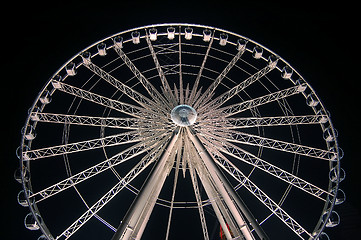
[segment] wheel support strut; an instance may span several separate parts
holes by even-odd
[[[248,224],[244,221],[244,217],[254,229],[255,232],[261,240],[267,240],[269,239],[254,217],[250,211],[240,198],[219,169],[216,165],[213,159],[199,139],[196,135],[194,131],[191,127],[187,127],[188,136],[193,143],[201,158],[202,159],[206,169],[205,170],[209,178],[214,185],[217,193],[220,194],[226,206],[230,213],[231,217],[234,221],[230,223],[227,222],[228,226],[238,226],[237,230],[240,229],[244,238],[247,240],[252,240],[256,239],[251,233]],[[222,226],[228,240],[229,236],[227,233],[229,227]],[[221,224],[224,220],[217,216]],[[233,236],[229,239],[234,239],[238,236]],[[209,184],[201,182],[207,186]]]
[[[170,155],[179,135],[179,126],[174,132],[165,150],[156,164],[157,164],[146,183],[142,188],[137,197],[128,211],[125,217],[118,228],[112,239],[113,240],[121,240],[140,239],[143,233],[150,216],[168,173],[170,170],[172,165],[168,161]]]
[[[223,175],[216,165],[213,159],[196,135],[193,129],[189,125],[186,129],[187,134],[199,155],[202,161],[195,164],[195,168],[205,189],[208,196],[211,200],[213,208],[221,225],[227,239],[239,239],[243,238],[247,240],[268,240],[268,238],[256,220]],[[127,240],[140,239],[143,233],[168,174],[173,164],[170,161],[169,157],[180,134],[179,126],[174,132],[166,148],[144,186],[142,188],[111,240]],[[258,239],[252,234],[249,225],[251,225],[258,236]]]

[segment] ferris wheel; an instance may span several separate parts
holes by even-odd
[[[18,195],[18,204],[31,209],[24,222],[27,229],[42,231],[38,239],[110,239],[114,240],[137,239],[246,239],[330,239],[324,230],[339,224],[339,215],[332,208],[345,201],[345,195],[338,185],[346,176],[339,163],[344,154],[337,142],[337,132],[333,127],[329,113],[312,87],[299,73],[282,58],[262,45],[236,33],[209,26],[176,23],[151,25],[127,30],[102,39],[75,55],[54,74],[39,93],[29,111],[22,133],[21,144],[17,151],[21,167],[14,173],[23,188]]]

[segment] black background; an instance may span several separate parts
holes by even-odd
[[[360,118],[360,77],[359,42],[358,6],[343,1],[336,4],[330,0],[327,4],[304,3],[300,1],[287,3],[283,1],[279,3],[254,1],[250,2],[236,1],[179,2],[175,1],[138,1],[90,1],[82,2],[60,1],[44,3],[16,2],[2,6],[1,83],[1,92],[2,108],[1,117],[2,137],[0,166],[1,170],[1,190],[2,210],[1,239],[37,239],[40,233],[27,231],[23,224],[23,220],[28,211],[17,204],[16,197],[21,187],[13,178],[13,173],[19,164],[14,152],[20,141],[20,130],[24,123],[29,108],[43,85],[54,72],[73,55],[94,42],[120,31],[144,25],[169,22],[196,23],[222,28],[238,33],[258,42],[277,53],[297,69],[313,87],[331,113],[333,122],[339,133],[339,143],[345,154],[342,165],[347,175],[340,187],[346,192],[347,201],[335,209],[341,214],[341,225],[327,231],[331,239],[360,239],[360,166],[361,158],[359,153],[361,145]]]

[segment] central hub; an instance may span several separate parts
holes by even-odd
[[[186,127],[184,126],[189,126],[195,123],[197,116],[195,109],[187,105],[177,105],[171,112],[171,118],[174,123],[180,126]]]

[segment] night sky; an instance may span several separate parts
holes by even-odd
[[[2,218],[2,239],[36,239],[40,233],[27,231],[22,222],[28,210],[17,204],[16,197],[22,187],[12,178],[18,163],[15,153],[20,141],[20,131],[25,121],[28,110],[41,88],[56,70],[73,55],[94,42],[112,34],[134,27],[157,23],[174,22],[194,23],[218,27],[238,33],[260,43],[278,54],[292,65],[313,87],[331,113],[331,118],[335,127],[339,133],[339,144],[346,154],[341,163],[346,172],[346,178],[340,186],[346,192],[347,202],[335,208],[341,217],[341,225],[327,231],[331,239],[360,239],[360,206],[359,199],[361,158],[358,152],[361,146],[360,127],[358,116],[360,108],[359,67],[359,32],[356,23],[358,6],[349,5],[344,1],[338,5],[319,5],[295,3],[286,4],[262,3],[258,1],[243,3],[228,1],[207,1],[202,4],[187,2],[167,1],[163,2],[139,1],[116,1],[116,3],[87,1],[83,4],[66,1],[57,1],[46,6],[29,3],[14,3],[2,8],[2,30],[3,34],[2,55],[4,63],[2,67],[2,113],[3,143],[1,147],[2,157],[0,163],[3,210],[6,214]]]

